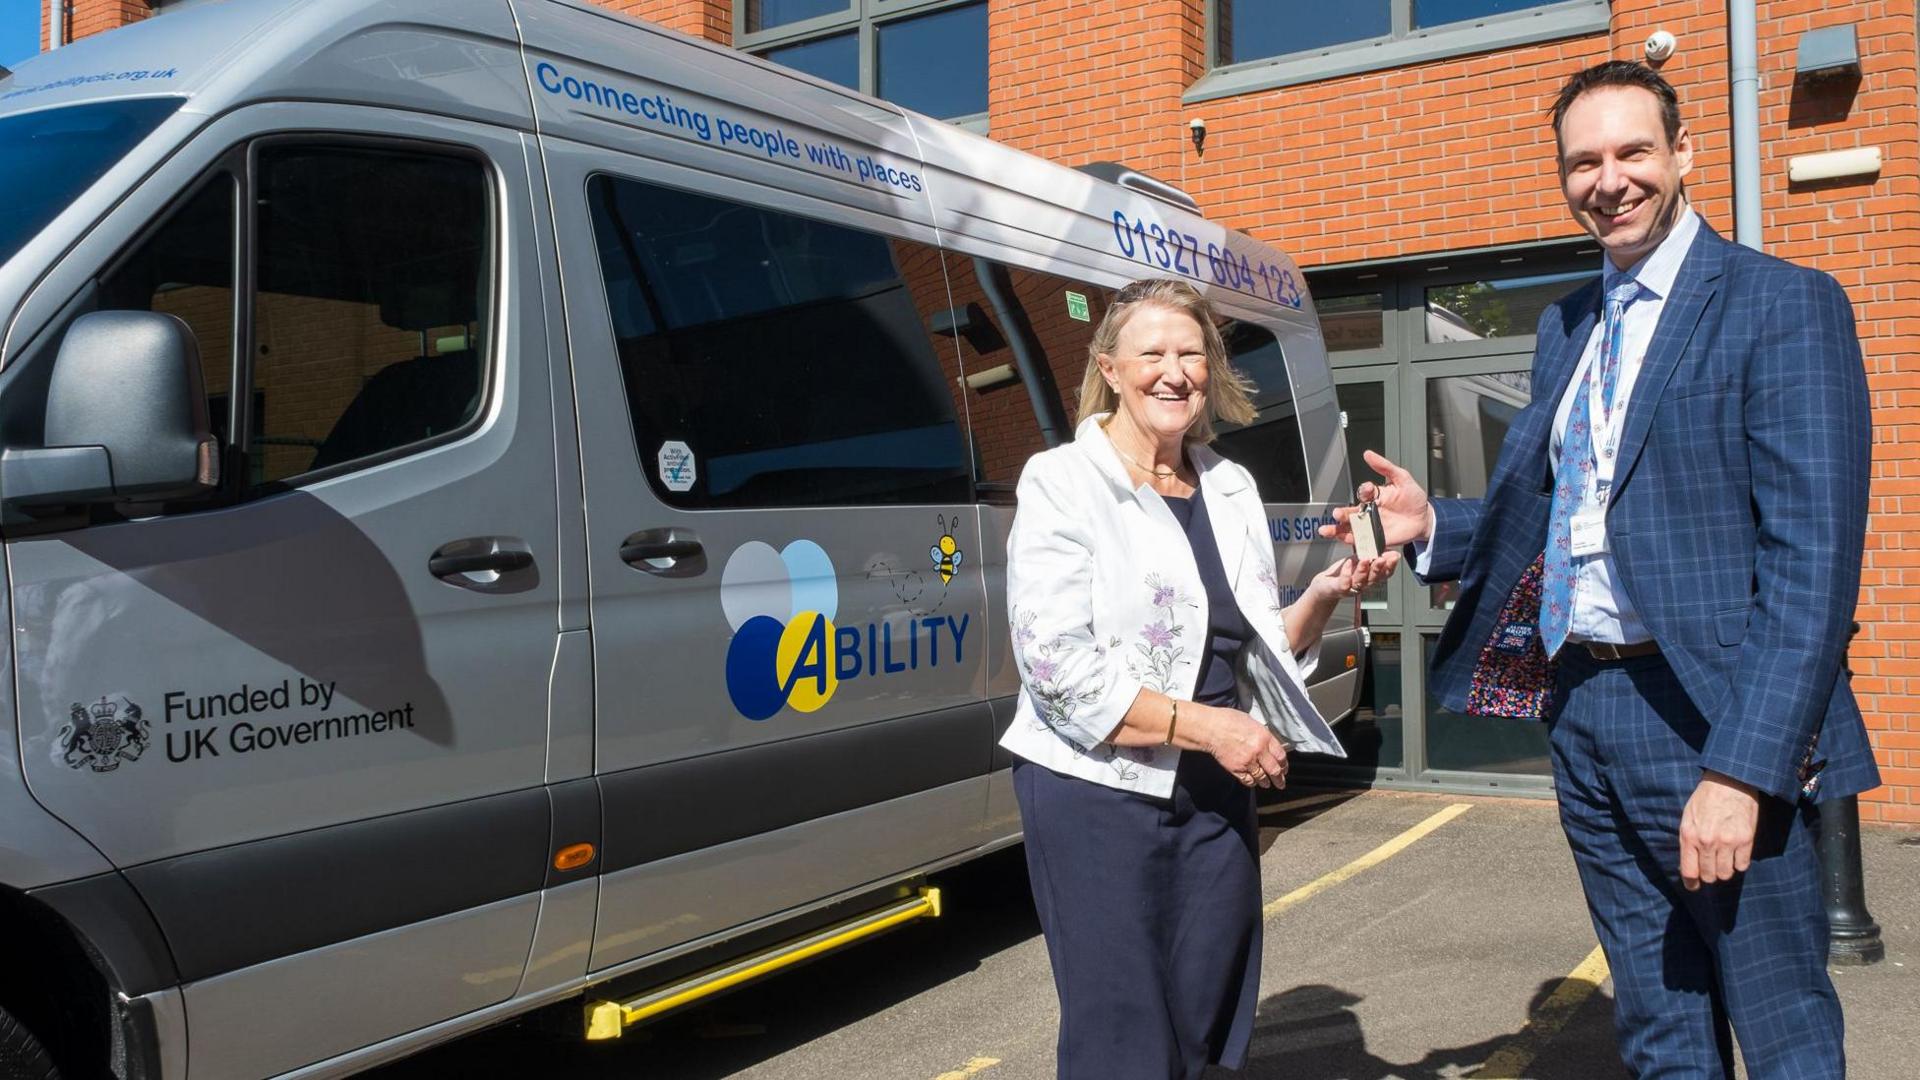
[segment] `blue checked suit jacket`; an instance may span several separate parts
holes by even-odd
[[[1858,793],[1878,785],[1878,772],[1843,664],[1859,583],[1870,470],[1870,414],[1862,360],[1848,297],[1831,277],[1728,242],[1703,225],[1680,270],[1633,388],[1607,518],[1609,540],[1622,584],[1694,704],[1712,725],[1700,764],[1787,800],[1798,799],[1808,749],[1822,763],[1817,798]],[[1483,500],[1437,500],[1431,580],[1460,580],[1457,602],[1436,648],[1430,684],[1446,707],[1463,711],[1473,669],[1505,598],[1545,545],[1552,490],[1548,445],[1555,412],[1598,318],[1601,286],[1598,280],[1549,307],[1540,319],[1532,377],[1533,399],[1510,427]]]

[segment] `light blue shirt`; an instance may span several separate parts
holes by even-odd
[[[1637,378],[1667,298],[1671,295],[1678,272],[1699,231],[1699,217],[1690,207],[1684,210],[1667,236],[1646,258],[1625,272],[1603,256],[1603,293],[1628,278],[1638,282],[1642,290],[1624,312],[1621,368],[1610,425],[1601,425],[1597,397],[1595,401],[1594,439],[1597,451],[1608,440],[1617,446]],[[1619,579],[1611,550],[1579,560],[1568,640],[1634,644],[1651,638]],[[1550,444],[1550,464],[1557,475],[1564,432],[1581,380],[1587,378],[1600,349],[1603,325],[1598,319],[1558,406]],[[1614,467],[1613,455],[1596,452],[1595,486],[1611,486]],[[1431,564],[1431,545],[1416,545],[1415,573],[1425,576]],[[1588,500],[1595,501],[1598,491],[1589,489]]]
[[[1699,218],[1690,207],[1684,210],[1666,238],[1636,266],[1623,272],[1603,257],[1603,294],[1627,279],[1636,280],[1642,289],[1623,314],[1621,368],[1609,427],[1600,424],[1598,398],[1594,397],[1595,486],[1611,487],[1616,458],[1602,449],[1608,441],[1617,446],[1637,378],[1667,298],[1671,295],[1678,272],[1699,231]],[[1652,639],[1625,590],[1610,549],[1578,561],[1568,640],[1629,644]],[[1603,327],[1598,319],[1558,407],[1550,447],[1550,461],[1557,475],[1564,433],[1581,380],[1587,377],[1600,352]],[[1588,503],[1596,502],[1597,491],[1589,490]]]

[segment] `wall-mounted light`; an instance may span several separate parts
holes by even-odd
[[[1856,27],[1851,23],[1803,32],[1799,37],[1796,50],[1795,79],[1828,78],[1842,76],[1860,77],[1861,70]]]
[[[1188,127],[1191,140],[1197,155],[1203,153],[1204,145],[1207,133],[1207,125],[1204,119],[1196,117],[1188,120]]]
[[[1880,147],[1872,146],[1797,156],[1789,159],[1789,181],[1796,183],[1814,182],[1853,176],[1877,174],[1882,169],[1882,152]]]
[[[981,392],[1017,381],[1018,375],[1010,364],[1003,364],[987,369],[968,373],[962,378],[967,387],[977,392]]]
[[[954,335],[966,340],[975,352],[982,355],[996,351],[1007,344],[1004,338],[977,303],[970,302],[960,307],[937,311],[929,318],[929,329],[936,335]]]

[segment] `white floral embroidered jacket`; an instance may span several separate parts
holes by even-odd
[[[1162,798],[1171,793],[1180,750],[1172,747],[1116,748],[1102,741],[1118,726],[1143,686],[1190,701],[1208,642],[1207,597],[1185,532],[1162,498],[1147,485],[1135,486],[1095,416],[1079,424],[1074,441],[1032,457],[1021,475],[1007,558],[1008,603],[1014,653],[1022,681],[1017,714],[1000,744],[1018,756],[1061,773]],[[1287,743],[1300,750],[1345,756],[1303,687],[1319,653],[1317,645],[1297,659],[1287,643],[1264,506],[1247,471],[1197,443],[1188,449],[1233,593],[1254,634],[1237,663],[1242,703]]]

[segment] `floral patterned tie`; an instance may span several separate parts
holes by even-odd
[[[1584,502],[1596,467],[1590,405],[1591,378],[1582,374],[1568,418],[1554,491],[1547,544],[1544,555],[1540,628],[1543,647],[1549,657],[1555,656],[1568,637],[1578,566],[1571,552],[1571,521]],[[1595,362],[1599,363],[1604,411],[1610,416],[1619,381],[1625,307],[1638,296],[1640,285],[1630,278],[1606,293],[1601,345]]]

